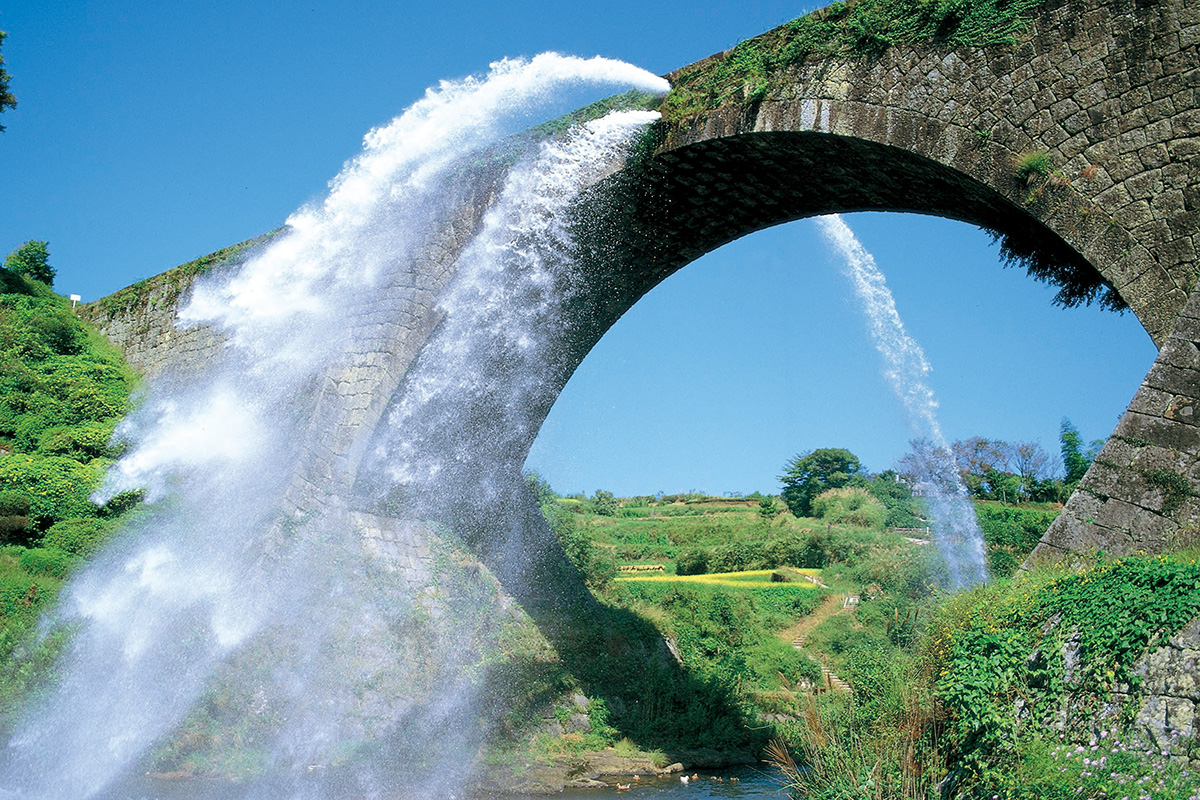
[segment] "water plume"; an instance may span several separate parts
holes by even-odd
[[[11,737],[0,761],[0,796],[37,800],[130,795],[127,781],[153,747],[183,759],[192,740],[242,742],[273,780],[220,789],[220,797],[453,797],[503,706],[485,695],[484,650],[499,627],[519,617],[470,553],[455,549],[452,526],[465,519],[457,498],[471,497],[511,581],[535,564],[519,499],[520,426],[532,423],[522,404],[543,402],[546,379],[538,373],[556,358],[546,343],[572,294],[571,243],[562,214],[581,191],[601,178],[654,113],[616,113],[527,152],[512,168],[487,151],[569,87],[668,89],[665,80],[622,62],[547,54],[495,63],[485,77],[443,82],[393,121],[366,134],[363,150],[331,182],[327,198],[292,215],[284,231],[237,268],[200,279],[180,317],[180,325],[203,324],[222,332],[227,346],[207,364],[158,378],[119,432],[129,446],[96,497],[99,502],[129,489],[145,489],[149,505],[89,567],[71,580],[48,627],[73,631],[52,689]],[[346,387],[364,373],[405,376],[385,416]],[[492,206],[481,221],[464,214],[474,160],[487,162],[484,190]],[[438,333],[417,364],[400,361],[384,344],[434,328]],[[434,570],[454,591],[430,584]],[[369,479],[357,467],[370,458]]]
[[[987,577],[983,538],[967,491],[959,476],[954,459],[937,417],[938,404],[928,378],[931,368],[921,347],[906,331],[885,278],[872,256],[862,245],[840,215],[829,215],[816,219],[821,233],[843,258],[844,270],[861,305],[872,340],[883,359],[883,375],[904,407],[911,425],[920,433],[920,441],[928,443],[917,452],[918,485],[929,506],[934,534],[947,563],[952,587],[959,588],[983,582]]]

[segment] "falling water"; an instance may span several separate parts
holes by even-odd
[[[545,55],[493,64],[487,77],[444,82],[392,122],[366,134],[363,151],[332,181],[325,201],[293,214],[285,231],[238,269],[200,281],[180,319],[212,326],[228,336],[226,349],[202,370],[156,380],[120,432],[129,445],[96,499],[141,487],[150,505],[88,569],[74,578],[47,627],[72,631],[54,686],[11,739],[0,763],[0,796],[30,800],[127,795],[114,788],[156,747],[177,747],[181,724],[197,736],[241,741],[274,777],[271,786],[227,787],[220,796],[293,797],[455,796],[497,712],[479,688],[488,682],[480,651],[510,608],[470,561],[432,540],[425,560],[457,582],[451,598],[410,576],[405,593],[404,568],[370,555],[356,526],[387,526],[380,541],[393,542],[432,520],[452,524],[487,510],[491,532],[522,532],[512,498],[524,404],[555,359],[542,338],[571,294],[571,243],[560,214],[656,114],[617,112],[538,148],[505,173],[480,224],[462,219],[464,166],[566,90],[579,85],[666,92],[665,80],[618,61]],[[348,375],[377,363],[380,332],[418,331],[422,319],[440,320],[430,346],[416,364],[389,365],[406,376],[378,429],[329,418],[329,405]],[[465,229],[479,231],[443,270],[454,276],[444,288],[421,284],[426,254]],[[494,567],[509,582],[538,566],[527,541],[501,536],[493,543]],[[378,507],[404,505],[404,523],[349,510],[350,493]],[[520,375],[512,395],[496,396],[491,370]],[[220,722],[231,707],[239,710],[220,731],[197,730],[197,719]]]
[[[845,270],[861,303],[875,346],[884,359],[884,375],[903,405],[912,425],[928,445],[916,454],[920,472],[919,485],[929,503],[933,530],[948,567],[952,588],[959,588],[983,582],[987,578],[983,539],[967,491],[960,478],[949,446],[937,418],[938,403],[927,380],[931,368],[921,347],[906,331],[884,277],[870,254],[838,214],[818,218],[819,230],[844,259]]]

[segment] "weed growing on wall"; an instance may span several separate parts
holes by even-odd
[[[1113,692],[1137,691],[1142,678],[1132,670],[1139,657],[1164,643],[1200,612],[1200,564],[1160,556],[1101,561],[1077,573],[1040,573],[1012,583],[1002,582],[950,599],[939,608],[929,628],[924,654],[939,699],[948,713],[947,735],[953,781],[986,793],[1012,790],[1014,771],[1027,760],[1029,745],[1022,739],[1057,724],[1068,733],[1077,729],[1074,722],[1090,719]]]
[[[715,108],[728,101],[751,103],[767,99],[782,83],[780,74],[808,62],[830,57],[861,58],[875,56],[891,46],[903,43],[929,43],[942,49],[1013,45],[1036,9],[1044,0],[954,0],[933,3],[916,0],[860,0],[856,2],[837,2],[740,44],[718,57],[703,61],[681,71],[662,107],[664,119],[670,121]]]

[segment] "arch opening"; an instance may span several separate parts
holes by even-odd
[[[772,492],[785,462],[799,451],[820,447],[847,447],[873,471],[887,470],[905,452],[911,435],[898,404],[880,376],[878,359],[837,264],[809,221],[796,221],[750,234],[713,250],[662,281],[615,323],[581,364],[550,413],[526,463],[562,492],[608,490],[621,495],[688,492]],[[928,353],[950,440],[979,436],[1009,440],[1036,440],[1057,460],[1058,424],[1067,415],[1090,439],[1105,436],[1113,427],[1154,357],[1153,345],[1133,320],[1095,308],[1063,309],[1052,306],[1055,289],[1004,268],[989,234],[974,226],[926,215],[863,212],[846,216],[885,271],[907,326]],[[728,478],[730,463],[743,478]],[[1089,386],[1085,403],[1078,387]]]

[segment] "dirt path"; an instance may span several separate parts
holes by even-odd
[[[781,631],[777,635],[782,639],[790,644],[805,637],[820,624],[834,615],[843,611],[843,595],[833,593],[826,595],[820,606],[811,614],[799,620],[793,625]]]
[[[801,619],[794,625],[779,632],[778,636],[798,649],[802,649],[806,637],[820,624],[834,615],[845,612],[850,613],[843,605],[845,595],[831,594],[826,596],[822,604],[811,614]],[[805,650],[806,654],[815,660],[821,666],[824,684],[833,691],[849,692],[853,691],[849,684],[831,671],[818,655],[810,650]]]

